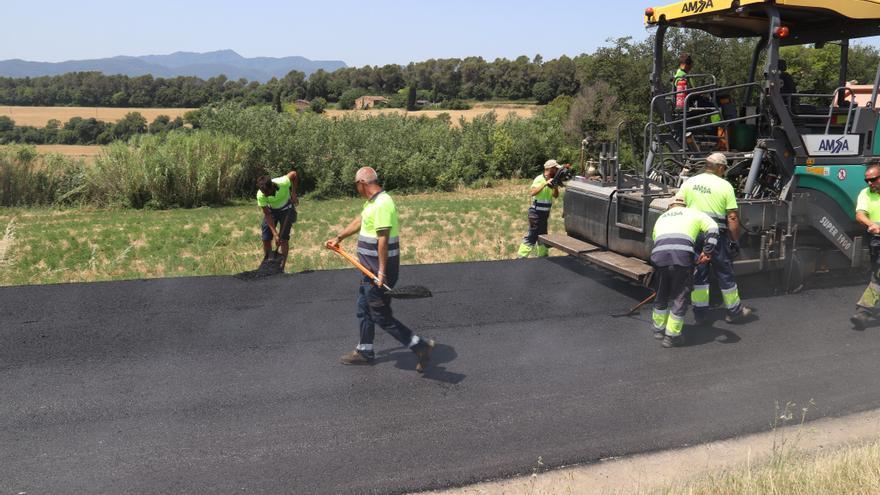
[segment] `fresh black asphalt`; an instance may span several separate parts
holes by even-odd
[[[569,258],[403,267],[402,284],[423,284],[435,291],[432,299],[395,301],[396,315],[423,335],[438,340],[433,367],[423,377],[414,372],[415,357],[378,329],[379,362],[369,367],[342,367],[337,360],[358,342],[354,305],[358,277],[353,270],[313,272],[243,282],[229,276],[0,288],[0,493],[394,493],[457,485],[546,468],[687,445],[772,429],[787,413],[798,423],[805,407],[807,419],[846,414],[880,407],[880,328],[852,331],[847,321],[863,285],[812,290],[792,295],[748,299],[761,318],[741,326],[717,321],[709,328],[686,328],[687,346],[665,350],[649,335],[649,309],[634,317],[612,318],[608,314],[626,310],[646,295],[644,291]]]

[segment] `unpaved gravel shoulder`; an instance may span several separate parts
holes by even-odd
[[[623,493],[654,488],[686,480],[710,473],[762,462],[780,449],[803,451],[820,451],[875,440],[880,436],[880,411],[870,411],[839,418],[827,418],[799,425],[783,427],[768,432],[684,448],[603,461],[595,464],[560,469],[535,475],[488,482],[457,488],[423,493],[437,495],[486,495],[491,494],[520,495],[586,493]]]

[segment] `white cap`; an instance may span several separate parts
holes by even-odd
[[[706,159],[707,163],[715,164],[716,165],[727,166],[727,157],[722,153],[716,152],[709,155]]]
[[[557,162],[557,161],[553,159],[548,159],[544,164],[544,169],[559,168],[563,167]]]

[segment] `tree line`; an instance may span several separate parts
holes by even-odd
[[[583,87],[602,80],[614,87],[621,101],[642,103],[648,88],[646,77],[650,73],[653,37],[640,41],[625,37],[613,40],[589,54],[584,53],[571,58],[565,55],[546,61],[539,55],[489,61],[481,57],[434,59],[402,65],[367,66],[356,68],[344,68],[331,72],[319,70],[307,78],[302,72],[292,71],[282,78],[261,83],[244,79],[230,80],[222,75],[205,80],[195,77],[156,78],[149,75],[134,77],[87,72],[29,78],[0,78],[0,104],[34,106],[89,106],[193,108],[221,102],[235,102],[247,106],[319,98],[349,109],[359,95],[371,94],[391,96],[393,106],[405,106],[410,88],[415,88],[418,99],[446,103],[446,108],[455,108],[454,100],[532,100],[545,104],[560,95],[575,95]],[[721,81],[744,80],[754,40],[720,39],[699,31],[670,30],[667,36],[667,62],[670,71],[680,51],[690,51],[695,61],[695,71],[713,73]],[[800,81],[799,88],[830,92],[837,81],[827,73],[836,66],[839,49],[834,43],[821,48],[785,47],[782,55],[789,59],[789,71]],[[870,83],[879,58],[877,48],[855,44],[850,51],[850,78]]]
[[[115,122],[107,122],[91,118],[74,117],[62,124],[58,119],[51,119],[45,127],[23,126],[16,126],[13,119],[0,115],[0,144],[30,144],[105,145],[117,141],[126,141],[137,134],[162,134],[183,127],[185,122],[180,116],[173,119],[166,115],[158,115],[150,124],[140,112],[129,112],[121,119]]]
[[[307,78],[302,72],[292,71],[282,78],[274,78],[264,83],[244,79],[230,80],[222,75],[205,80],[195,77],[155,78],[149,75],[134,77],[122,75],[107,75],[97,72],[80,72],[30,78],[0,78],[0,104],[30,106],[85,106],[195,108],[211,103],[230,101],[248,104],[272,103],[276,98],[286,101],[321,98],[331,102],[338,102],[348,90],[384,95],[393,95],[413,85],[420,92],[420,96],[435,102],[457,99],[535,99],[544,104],[559,94],[574,94],[578,88],[575,60],[565,56],[545,62],[539,55],[532,58],[522,56],[512,60],[502,58],[489,62],[480,57],[470,57],[463,59],[435,59],[411,63],[406,66],[392,65],[345,68],[330,72],[319,70]]]

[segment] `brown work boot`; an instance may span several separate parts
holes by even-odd
[[[416,366],[416,371],[419,373],[424,373],[430,359],[430,355],[432,351],[435,344],[434,340],[428,340],[423,347],[419,350],[414,351],[418,358],[418,362]]]
[[[867,326],[871,319],[871,315],[864,311],[857,311],[850,319],[854,329],[857,330],[864,330]]]
[[[347,365],[367,365],[373,363],[374,359],[365,356],[360,352],[355,350],[342,356],[340,360],[341,363]]]

